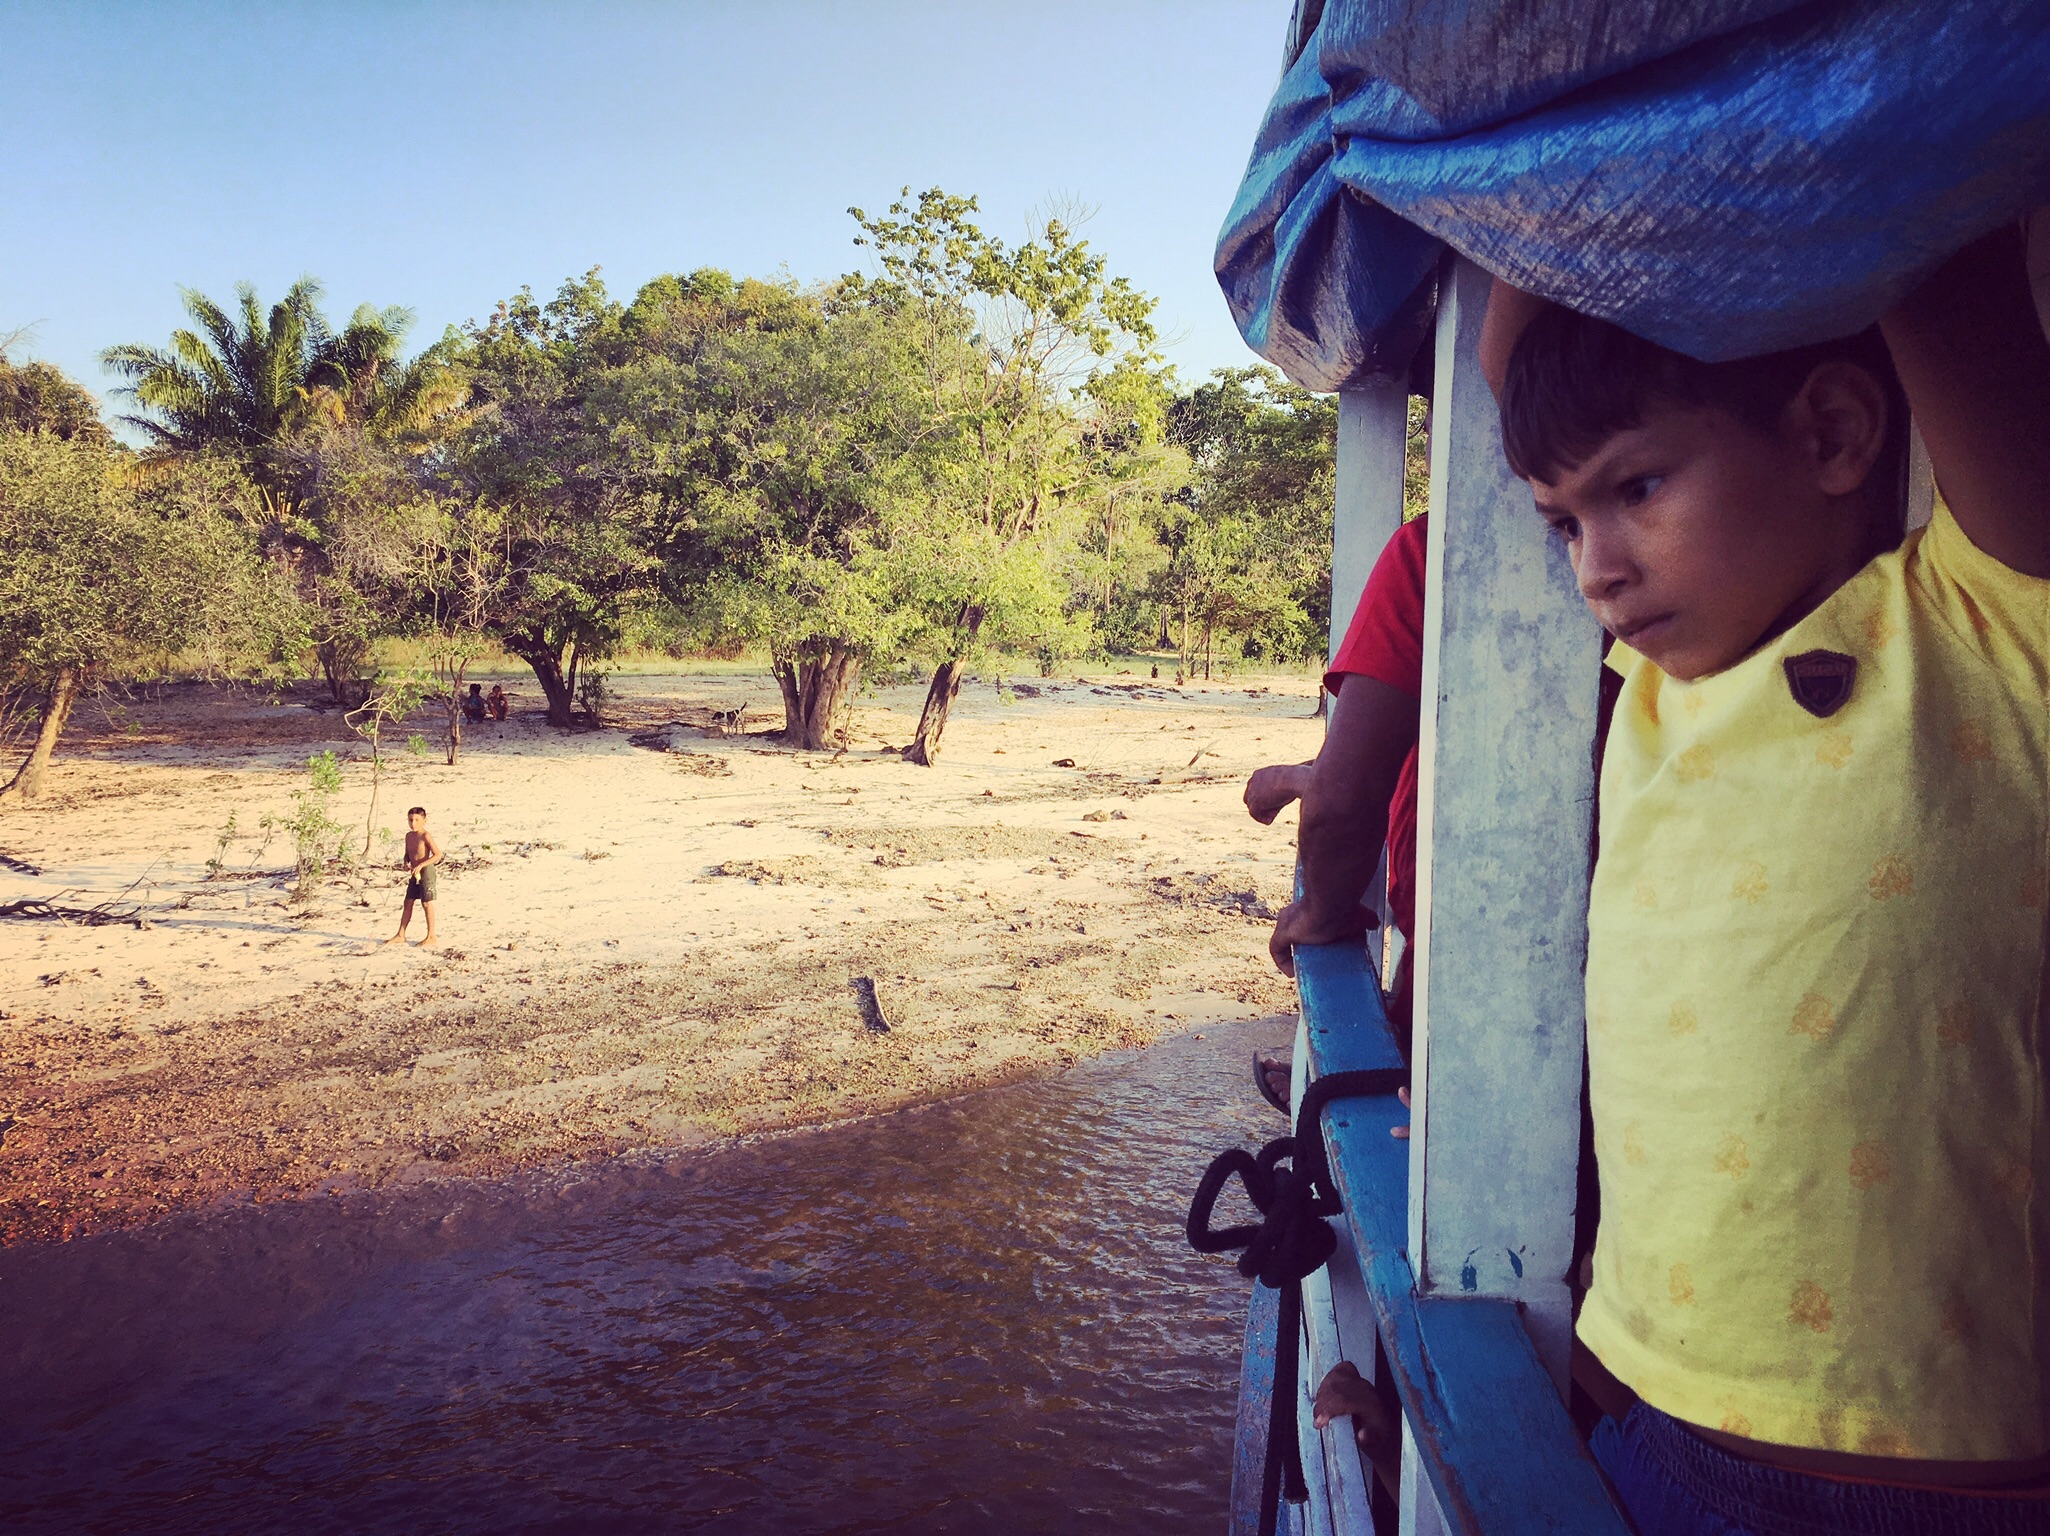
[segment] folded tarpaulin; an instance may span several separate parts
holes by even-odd
[[[1509,282],[1698,358],[1719,360],[1809,343],[1864,328],[1948,253],[2050,199],[2050,0],[1696,0],[1327,0],[1299,0],[1288,63],[1217,247],[1216,271],[1246,341],[1303,387],[1326,390],[1400,380],[1430,324],[1439,259],[1447,245]]]

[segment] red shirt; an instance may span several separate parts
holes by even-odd
[[[1378,559],[1344,639],[1323,683],[1335,695],[1350,675],[1370,677],[1421,702],[1421,675],[1425,605],[1426,518],[1419,517],[1397,530]],[[1413,937],[1418,798],[1418,756],[1413,746],[1403,765],[1388,808],[1387,834],[1389,918],[1406,939]]]

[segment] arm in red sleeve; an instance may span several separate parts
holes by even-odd
[[[1391,837],[1390,808],[1417,740],[1421,678],[1424,529],[1420,520],[1401,528],[1381,555],[1326,682],[1335,694],[1326,736],[1303,797],[1298,841],[1303,897],[1283,912],[1270,942],[1270,952],[1282,971],[1293,974],[1292,945],[1336,942],[1358,936],[1369,924],[1361,905],[1385,841]],[[1413,848],[1413,796],[1408,806],[1408,844]]]
[[[1326,689],[1339,692],[1347,675],[1369,676],[1413,698],[1420,698],[1425,594],[1426,518],[1418,518],[1402,526],[1391,538],[1376,563],[1345,636],[1325,676]]]

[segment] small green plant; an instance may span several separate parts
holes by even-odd
[[[606,671],[595,666],[588,669],[578,681],[577,692],[577,703],[588,712],[591,723],[595,725],[600,723],[611,696],[611,691]]]
[[[330,748],[308,758],[308,771],[311,790],[325,794],[333,794],[341,789],[341,772],[340,763]]]
[[[293,836],[295,845],[295,893],[303,895],[330,870],[348,864],[345,840],[349,830],[331,815],[331,801],[342,785],[341,764],[330,749],[308,758],[309,787],[294,792],[295,811],[289,818],[265,818],[265,827],[278,826]]]
[[[214,854],[205,862],[206,878],[212,880],[224,873],[226,852],[238,835],[237,818],[232,810],[225,825],[218,834]]]
[[[409,735],[406,741],[404,750],[408,755],[418,758],[423,758],[427,756],[430,750],[424,735],[416,732]]]
[[[262,836],[258,842],[244,873],[254,872],[264,857],[279,828],[278,819],[268,814],[259,819],[259,826]]]
[[[381,742],[386,725],[404,720],[429,692],[428,680],[417,674],[394,677],[381,670],[367,685],[364,701],[344,717],[351,730],[371,747],[371,781],[369,803],[365,819],[361,857],[368,858],[385,763]],[[416,734],[408,744],[409,751],[413,741],[425,742]]]

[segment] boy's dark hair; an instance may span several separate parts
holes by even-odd
[[[418,815],[423,817],[427,814],[425,808],[421,806],[415,806],[408,809],[407,815],[410,819],[411,816]]]
[[[1882,504],[1897,513],[1905,510],[1909,412],[1887,348],[1876,327],[1830,342],[1721,363],[1703,363],[1649,342],[1606,322],[1549,305],[1530,322],[1513,349],[1500,400],[1503,445],[1511,468],[1521,478],[1550,482],[1560,471],[1576,467],[1615,433],[1641,425],[1646,409],[1656,403],[1723,408],[1757,430],[1769,432],[1813,370],[1824,362],[1843,361],[1865,369],[1880,385],[1889,405],[1886,438],[1867,483],[1889,492]]]

